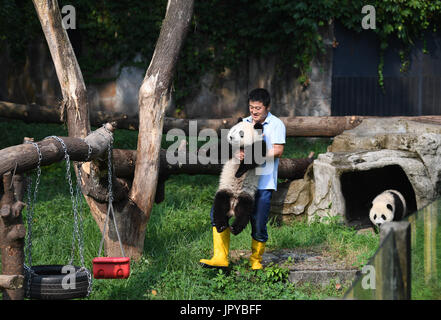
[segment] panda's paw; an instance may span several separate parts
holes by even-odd
[[[240,233],[236,228],[233,227],[235,226],[230,226],[230,230],[233,235],[236,235]]]
[[[216,225],[216,229],[218,233],[220,233],[227,229],[229,226],[227,225],[222,225],[220,226]]]
[[[244,227],[239,226],[232,224],[234,225],[230,226],[230,230],[233,235],[237,235],[243,231]]]

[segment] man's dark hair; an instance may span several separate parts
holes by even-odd
[[[271,99],[270,96],[269,92],[266,89],[262,88],[258,88],[251,91],[248,96],[248,102],[251,101],[257,101],[262,103],[265,107],[269,107]]]

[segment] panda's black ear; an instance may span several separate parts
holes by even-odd
[[[243,121],[243,118],[241,117],[239,117],[237,121],[237,123],[239,123]]]
[[[263,130],[263,126],[262,123],[258,122],[254,124],[254,129],[258,129],[256,130],[261,129]]]

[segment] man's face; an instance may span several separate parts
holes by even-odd
[[[263,123],[267,116],[268,112],[267,108],[264,106],[262,102],[258,101],[249,101],[249,109],[254,123],[260,122]]]

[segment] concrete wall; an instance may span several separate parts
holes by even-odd
[[[256,87],[266,87],[272,95],[272,112],[279,116],[310,115],[330,115],[331,104],[332,56],[333,24],[321,31],[326,47],[326,53],[314,60],[311,65],[310,80],[309,86],[305,88],[297,80],[298,75],[295,71],[290,73],[277,71],[277,62],[274,57],[269,59],[255,58],[245,62],[236,70],[226,70],[220,74],[206,74],[202,77],[200,86],[192,91],[185,103],[185,117],[190,118],[216,118],[247,115],[247,92]],[[34,102],[40,105],[56,106],[62,98],[54,67],[46,43],[42,39],[29,44],[26,61],[23,67],[14,68],[11,59],[7,50],[0,52],[0,69],[4,72],[0,73],[0,100],[26,104]],[[124,67],[118,76],[119,67],[116,63],[113,67],[98,75],[117,79],[107,83],[87,86],[90,106],[92,110],[103,110],[127,113],[131,115],[137,114],[138,106],[138,91],[146,71],[135,67]],[[174,116],[174,103],[167,111],[167,116]]]

